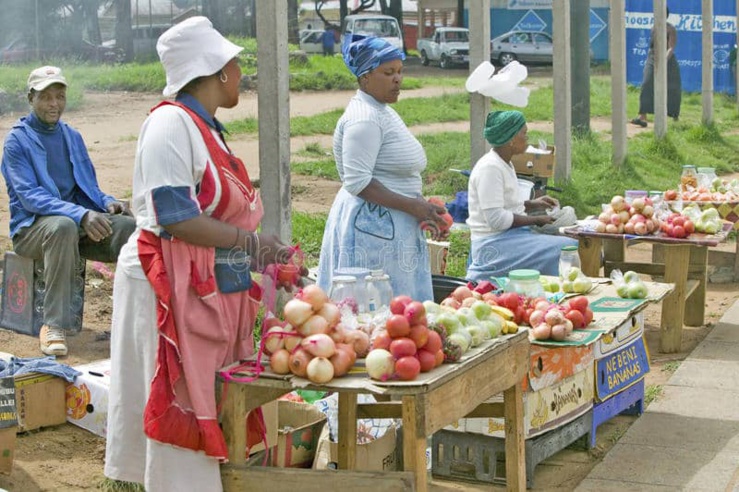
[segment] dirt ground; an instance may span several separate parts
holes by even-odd
[[[67,424],[18,436],[15,466],[11,476],[0,475],[0,489],[29,492],[43,490],[95,490],[103,479],[104,440],[73,425]],[[156,94],[118,93],[86,93],[84,108],[64,114],[64,120],[80,130],[88,145],[103,190],[120,197],[129,197],[136,138],[139,128],[147,113],[161,98]],[[613,445],[633,421],[634,417],[616,417],[598,430],[598,446],[592,450],[573,448],[562,451],[539,466],[536,473],[536,490],[572,490]],[[109,357],[109,342],[106,333],[110,325],[112,283],[90,268],[89,262],[85,295],[84,328],[78,336],[69,339],[70,353],[65,362],[71,366]],[[706,325],[697,328],[687,327],[684,331],[682,352],[675,354],[661,354],[658,350],[660,308],[656,306],[647,309],[647,337],[652,357],[652,369],[647,378],[647,385],[660,385],[670,377],[669,362],[683,359],[707,333],[725,311],[739,296],[736,283],[708,285]],[[296,209],[308,212],[327,211],[338,188],[337,183],[316,178],[293,176],[293,202]],[[344,107],[354,91],[327,93],[291,93],[291,115],[308,115]],[[37,339],[0,329],[0,350],[24,357],[40,356]],[[254,136],[236,136],[230,143],[232,148],[246,163],[252,178],[258,178],[258,139]],[[218,117],[223,121],[257,115],[257,99],[255,93],[244,93],[237,108],[219,112]],[[12,248],[8,237],[8,206],[5,186],[0,186],[0,247],[4,251]],[[444,131],[463,131],[469,123],[427,125],[412,128],[415,134]],[[330,136],[292,138],[291,149],[295,153],[314,141],[330,148]],[[434,96],[459,89],[431,87],[402,93],[404,97]],[[478,485],[434,481],[435,490],[482,490]],[[19,115],[0,115],[0,135],[2,139]],[[629,250],[629,256],[647,258],[650,252],[640,246]],[[593,128],[600,131],[609,129],[607,121],[594,120]],[[551,129],[551,124],[542,124],[542,129]],[[630,127],[629,132],[641,131]],[[733,243],[725,248],[733,249]]]

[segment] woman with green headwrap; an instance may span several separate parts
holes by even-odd
[[[530,226],[542,226],[554,222],[555,218],[547,214],[527,215],[531,212],[546,210],[559,205],[557,200],[546,195],[533,200],[527,200],[520,196],[517,176],[511,161],[512,156],[525,152],[528,144],[526,120],[520,111],[495,111],[488,115],[484,132],[485,138],[494,147],[476,163],[470,176],[468,188],[469,216],[467,220],[471,233],[471,262],[468,268],[467,277],[473,280],[489,280],[491,276],[506,276],[509,271],[519,269],[535,269],[546,275],[557,275],[560,250],[564,246],[577,244],[575,240],[566,237],[541,234],[531,231]]]

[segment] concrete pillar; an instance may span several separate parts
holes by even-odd
[[[572,123],[574,130],[581,134],[590,132],[590,37],[589,26],[590,0],[579,0],[571,3],[571,52],[572,74],[571,78],[572,90]]]
[[[257,35],[258,51],[257,55],[258,83],[259,156],[260,170],[260,190],[265,208],[262,230],[267,233],[277,234],[285,243],[291,240],[290,151],[289,74],[287,35],[287,0],[259,1],[256,11],[257,17]]]
[[[735,61],[734,70],[735,68],[735,95],[738,112],[739,110],[739,52],[737,58]],[[736,7],[737,19],[739,19],[739,0],[736,0]],[[737,33],[736,45],[739,46],[739,30],[738,28]]]
[[[627,152],[627,133],[628,117],[626,107],[627,90],[625,34],[625,0],[611,0],[609,27],[609,34],[610,38],[609,45],[611,65],[612,123],[612,161],[615,167],[619,167],[624,163]]]
[[[424,4],[423,0],[419,0],[417,4],[417,22],[418,20],[417,29],[417,40],[425,37],[425,10],[423,4]]]
[[[714,67],[713,58],[713,0],[702,0],[702,122],[706,125],[712,124],[714,119],[713,100],[713,92],[714,82],[713,71]]]
[[[654,20],[654,35],[652,40],[654,57],[654,133],[656,138],[661,139],[666,135],[667,129],[667,78],[666,55],[666,0],[653,0]]]
[[[571,115],[572,107],[570,74],[571,70],[570,33],[570,0],[553,0],[553,33],[554,49],[553,79],[554,101],[554,141],[556,148],[555,173],[555,180],[564,182],[569,180],[571,172],[571,164],[572,148],[571,144],[572,130],[572,120]]]
[[[469,3],[470,55],[470,73],[484,61],[490,61],[490,0],[479,0]],[[490,99],[477,93],[473,93],[470,97],[470,151],[471,167],[491,148],[483,136],[486,116],[490,110]]]

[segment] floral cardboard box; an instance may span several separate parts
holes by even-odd
[[[577,418],[592,408],[594,401],[594,365],[592,361],[585,369],[550,386],[545,387],[537,391],[531,391],[524,393],[524,435],[527,439],[556,428]],[[477,418],[465,420],[466,431],[486,435],[503,438],[505,425],[503,418]],[[502,401],[502,395],[498,395],[489,401]]]
[[[16,440],[17,417],[16,408],[15,382],[13,376],[10,377],[0,378],[0,473],[5,473],[9,474],[12,470]]]
[[[76,378],[75,383],[68,383],[66,389],[66,409],[67,421],[102,437],[106,437],[108,408],[108,399],[110,384],[110,358],[74,367],[83,374]]]
[[[319,438],[327,418],[315,405],[284,400],[278,400],[278,432],[277,445],[272,451],[272,465],[278,467],[311,468],[314,460]]]

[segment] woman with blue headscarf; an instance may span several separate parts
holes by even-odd
[[[471,234],[471,263],[468,268],[467,277],[473,280],[488,280],[493,276],[504,276],[514,269],[535,269],[546,275],[557,275],[561,247],[578,244],[575,240],[566,237],[535,233],[529,226],[542,226],[554,222],[555,218],[547,214],[527,215],[532,212],[545,210],[559,205],[557,200],[546,195],[533,200],[526,200],[520,195],[517,176],[511,161],[512,156],[525,152],[528,145],[526,120],[520,111],[494,111],[487,116],[484,137],[494,148],[477,161],[471,173],[468,186],[469,216],[467,220]]]
[[[402,78],[404,53],[381,38],[354,35],[346,37],[342,50],[344,62],[357,79],[360,87],[336,125],[333,141],[333,151],[342,186],[331,208],[324,233],[319,265],[318,284],[324,289],[329,289],[334,272],[339,269],[352,268],[380,269],[389,274],[394,295],[404,294],[421,301],[433,299],[429,255],[425,237],[421,227],[422,222],[436,230],[443,225],[443,208],[429,203],[421,196],[422,186],[421,174],[427,163],[424,149],[390,105],[398,100]]]

